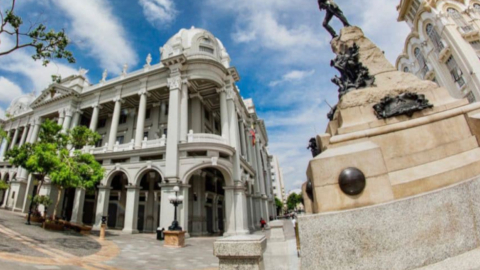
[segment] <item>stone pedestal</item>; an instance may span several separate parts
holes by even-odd
[[[265,270],[263,256],[267,243],[265,236],[261,235],[239,235],[224,238],[217,240],[214,244],[214,255],[220,259],[219,269],[222,270]]]
[[[186,231],[165,231],[164,234],[165,239],[164,242],[164,246],[166,247],[179,248],[183,248],[185,245],[185,235]]]
[[[283,221],[279,220],[277,220],[270,222],[269,225],[271,231],[270,233],[270,237],[269,241],[272,242],[278,242],[285,241],[284,228],[284,226]]]

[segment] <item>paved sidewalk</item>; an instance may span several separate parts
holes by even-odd
[[[155,240],[155,235],[147,234],[125,235],[118,231],[108,231],[107,241],[99,241],[97,236],[83,236],[74,232],[52,232],[43,230],[40,226],[26,226],[24,216],[4,210],[0,210],[0,270],[113,270],[158,270],[167,269],[171,270],[182,269],[214,270],[218,269],[218,260],[213,254],[213,242],[218,238],[191,238],[186,240],[187,247],[180,249],[172,249],[163,247],[163,242]]]

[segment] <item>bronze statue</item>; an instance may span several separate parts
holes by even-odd
[[[333,0],[318,0],[319,8],[321,10],[326,10],[326,13],[325,18],[323,22],[323,27],[331,34],[333,38],[337,37],[335,30],[328,24],[335,15],[343,24],[346,27],[351,26],[341,10],[336,3],[333,2]]]
[[[318,148],[316,140],[313,136],[309,141],[309,146],[306,148],[311,150],[312,156],[314,158],[322,152],[318,149]]]

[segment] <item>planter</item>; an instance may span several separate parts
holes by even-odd
[[[30,222],[38,223],[42,223],[44,222],[44,218],[40,216],[35,216],[33,214],[30,218]],[[25,217],[26,220],[28,220],[28,213]]]
[[[58,231],[63,231],[64,229],[64,224],[60,223],[48,222],[44,222],[43,224],[43,228],[47,230]]]

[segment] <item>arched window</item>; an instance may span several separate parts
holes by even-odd
[[[448,8],[447,11],[450,16],[455,22],[463,31],[468,33],[469,32],[473,31],[473,27],[467,23],[465,19],[461,13],[457,10],[453,8]]]
[[[409,68],[408,67],[404,67],[403,70],[406,74],[407,73],[409,72]]]
[[[421,72],[422,78],[424,78],[426,74],[429,70],[427,63],[425,58],[421,52],[421,50],[417,47],[416,49],[415,47],[414,53],[417,60],[418,61]]]
[[[463,77],[463,73],[458,66],[457,62],[456,61],[453,56],[450,56],[446,63],[451,75],[454,82],[460,87],[462,87],[465,83],[465,81]]]
[[[432,24],[427,24],[426,29],[427,34],[432,42],[437,52],[441,52],[444,47],[444,45],[441,40],[440,36]]]

